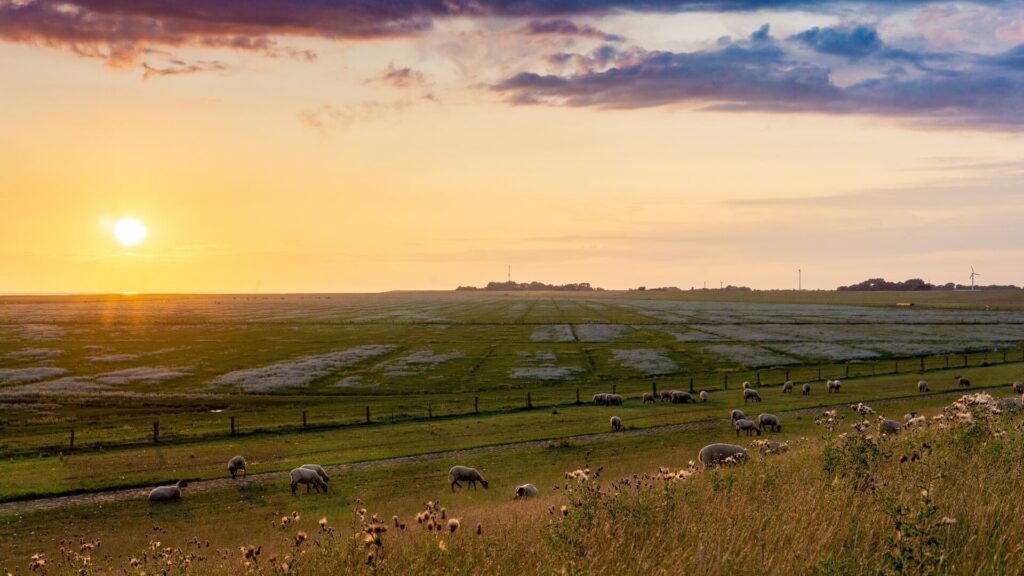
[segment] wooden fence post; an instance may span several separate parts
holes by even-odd
[[[785,380],[788,381],[790,380],[790,372],[788,368],[785,371]]]
[[[307,427],[307,412],[303,410],[302,415],[302,427],[305,428]]]
[[[236,434],[236,419],[233,415],[230,418],[230,433],[232,436]]]
[[[895,373],[899,373],[899,359],[895,360]]]
[[[371,422],[371,416],[370,407],[366,405],[365,410],[365,419],[368,424]]]
[[[945,357],[945,368],[948,369],[949,367],[949,357],[948,353]]]
[[[695,378],[691,377],[689,383],[689,389],[692,394],[694,391],[694,379]]]
[[[654,380],[652,380],[652,393],[656,398],[657,396],[657,382]]]
[[[74,428],[70,428],[70,434],[69,451],[74,451],[75,449],[75,432]]]
[[[724,389],[728,390],[728,382],[729,378],[728,374],[725,374],[724,379]]]
[[[612,394],[616,394],[617,392],[616,388],[617,388],[615,383],[613,383],[612,386]]]
[[[531,394],[528,390],[526,400],[526,407],[529,409],[533,408],[532,403]],[[614,390],[614,386],[613,384],[613,388]]]
[[[845,367],[845,378],[849,379],[849,368],[850,370],[849,364],[846,364]]]
[[[818,371],[817,378],[819,381],[822,377],[822,371],[820,363],[817,368]]]
[[[432,417],[432,407],[428,402],[428,419],[431,419]]]
[[[969,362],[967,354],[964,354],[964,367],[967,367]]]
[[[479,398],[478,396],[474,398],[474,412],[475,414],[479,414]]]
[[[761,375],[760,371],[757,371],[756,374],[756,384],[759,386],[761,383]]]
[[[922,374],[925,370],[925,359],[926,358],[922,357],[920,359],[920,372],[922,372]]]
[[[159,422],[154,420],[153,425],[153,443],[158,443],[159,441]]]
[[[576,390],[576,404],[581,404],[580,395],[580,390],[578,387]]]

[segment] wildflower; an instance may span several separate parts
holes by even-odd
[[[319,525],[321,529],[325,529],[328,523],[328,521],[326,517],[322,517],[319,521]]]
[[[461,527],[461,523],[457,518],[453,518],[448,521],[448,528],[451,533],[454,533]]]
[[[957,523],[957,521],[955,518],[947,517],[943,517],[941,521],[941,524],[946,525],[952,525]]]
[[[295,542],[296,546],[297,546],[301,545],[306,538],[307,536],[305,532],[304,531],[300,531],[296,533],[295,538]]]
[[[443,552],[447,552],[447,547],[444,541],[439,539],[438,544],[438,548]]]
[[[478,536],[482,534],[482,526],[479,522],[476,528],[476,533]]]
[[[562,505],[560,509],[561,512],[564,517],[569,515],[569,510],[568,506],[564,505]]]

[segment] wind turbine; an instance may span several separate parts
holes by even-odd
[[[972,265],[971,268],[971,272],[970,276],[971,284],[971,291],[975,290],[975,278],[981,274],[975,272],[975,271]]]

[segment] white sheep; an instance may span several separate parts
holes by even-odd
[[[880,416],[879,427],[880,432],[885,435],[894,434],[898,434],[901,430],[903,426],[897,421],[889,419]]]
[[[293,495],[297,493],[297,488],[299,484],[304,484],[307,488],[307,494],[310,493],[310,487],[314,488],[318,492],[328,492],[328,486],[320,477],[316,471],[308,468],[301,467],[291,470],[290,475],[291,482],[290,487]]]
[[[323,467],[317,464],[305,464],[300,467],[302,468],[309,469],[315,471],[324,483],[329,483],[330,479],[328,475]]]
[[[834,392],[837,393],[840,391],[841,384],[841,380],[835,379],[837,380],[827,380],[827,391],[830,393]]]
[[[693,397],[690,393],[683,391],[672,391],[671,401],[673,404],[682,403],[694,403],[695,401]]]
[[[663,390],[660,394],[660,398],[662,402],[669,401],[671,400],[671,396],[674,391],[670,390]]]
[[[809,395],[811,391],[811,387],[810,383],[804,383],[802,386],[802,394],[805,395]]]
[[[243,478],[247,477],[247,463],[243,456],[238,455],[231,458],[228,463],[228,470],[232,479],[236,479],[237,474],[240,470],[243,474]]]
[[[1024,382],[1018,381],[1014,381],[1012,384],[1012,390],[1016,393],[1020,394],[1024,394]]]
[[[706,468],[710,468],[716,465],[724,463],[730,459],[735,462],[740,462],[749,459],[749,455],[746,449],[740,446],[722,443],[714,443],[706,446],[700,450],[698,459]]]
[[[643,404],[648,404],[648,403],[652,404],[656,403],[656,396],[652,393],[643,393],[642,400]]]
[[[183,480],[180,480],[173,485],[156,487],[157,488],[152,489],[148,496],[148,500],[153,502],[158,501],[168,501],[181,499],[181,490],[187,486],[187,482]]]
[[[741,431],[745,431],[748,437],[752,432],[756,432],[759,437],[761,434],[761,430],[753,421],[746,419],[739,419],[734,422],[737,437],[739,436]]]
[[[761,402],[762,400],[759,394],[755,389],[751,388],[744,389],[744,400],[746,404],[749,400],[753,400],[757,402]]]
[[[742,389],[745,390],[751,388],[751,385],[749,381],[744,381],[742,384]]]
[[[794,388],[794,382],[790,380],[786,381],[783,385],[783,393],[792,393]]]
[[[917,384],[917,388],[919,392],[928,392],[929,390],[929,386],[927,381],[925,380],[920,380]]]
[[[1012,397],[1010,398],[1006,398],[1002,400],[1002,406],[1004,410],[1011,412],[1016,412],[1024,410],[1024,399]]]
[[[738,409],[734,409],[731,413],[731,419],[734,423],[736,420],[745,419],[746,417],[744,412]]]
[[[486,490],[488,487],[488,483],[479,471],[470,467],[457,465],[452,467],[449,472],[448,477],[453,493],[456,486],[462,487],[463,486],[459,483],[463,481],[468,482],[469,485],[475,489],[478,481]]]
[[[610,421],[611,425],[614,431],[620,431],[622,427],[622,419],[618,416],[611,416]]]
[[[778,432],[781,431],[782,427],[778,417],[776,415],[768,413],[762,413],[757,417],[757,422],[764,431],[769,429],[774,432]]]
[[[607,394],[608,405],[623,405],[623,399],[622,395],[616,394]]]
[[[533,483],[529,483],[517,487],[515,490],[515,498],[519,499],[523,499],[531,497],[537,497],[539,494],[539,490]]]
[[[705,403],[708,401],[708,394],[706,391],[702,390],[699,393],[700,402]]]
[[[916,417],[917,415],[916,411],[910,411],[904,415],[904,422],[907,422]]]

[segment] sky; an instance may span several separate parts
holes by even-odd
[[[982,284],[1024,282],[1024,2],[916,0],[832,1],[792,0],[403,0],[395,3],[348,0],[0,0],[0,293],[187,292],[356,292],[401,289],[445,289],[506,279],[555,283],[586,282],[607,288],[742,285],[758,288],[796,288],[799,268],[805,288],[831,288],[873,277],[967,283],[973,265]],[[149,234],[141,245],[122,246],[112,232],[115,222],[130,215],[144,222]]]

